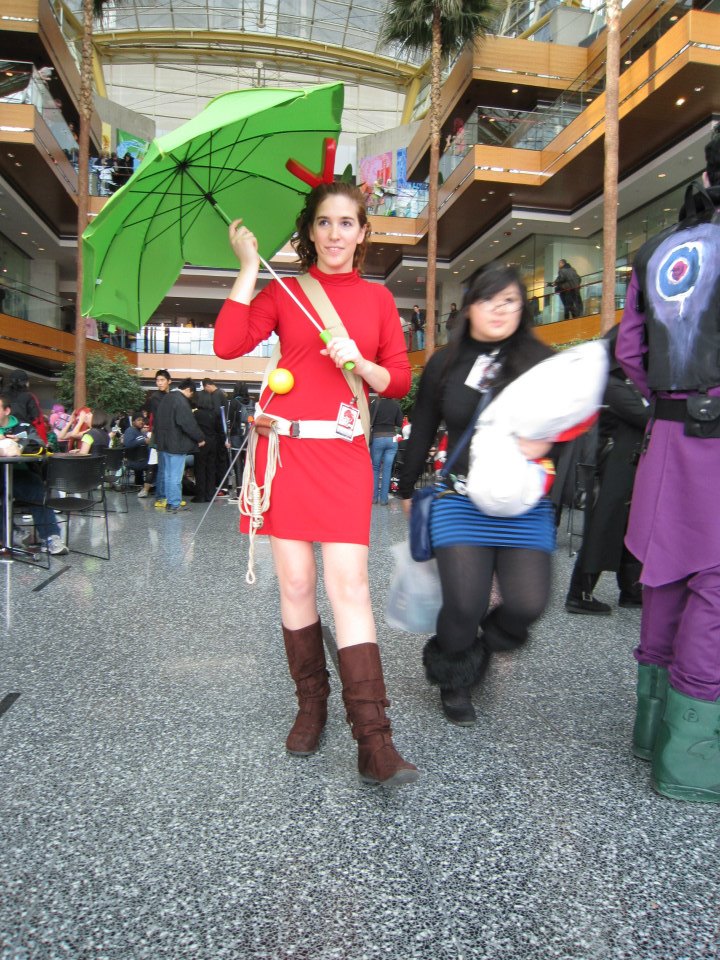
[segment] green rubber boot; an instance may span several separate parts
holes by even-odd
[[[705,701],[689,697],[668,686],[665,711],[658,729],[652,761],[652,785],[657,792],[670,798],[689,801],[720,803],[720,701]]]
[[[636,757],[651,761],[657,732],[664,711],[668,685],[668,673],[666,668],[655,665],[638,664],[637,685],[637,703],[633,734],[633,752]]]

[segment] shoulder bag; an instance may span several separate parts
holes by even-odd
[[[492,390],[487,390],[483,394],[472,418],[438,476],[431,485],[418,489],[413,492],[409,522],[409,540],[412,559],[417,562],[429,561],[433,556],[430,528],[432,505],[435,498],[439,495],[441,482],[445,480],[456,460],[469,443],[481,414],[492,398]]]

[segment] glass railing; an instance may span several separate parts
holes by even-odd
[[[395,187],[391,185],[375,188],[367,199],[367,209],[369,214],[380,216],[394,216],[406,218],[416,218],[427,205],[429,192],[427,183],[418,183],[406,182]]]
[[[0,312],[12,317],[62,329],[64,323],[70,322],[69,313],[74,313],[74,306],[69,305],[66,300],[25,283],[0,275]]]
[[[149,323],[137,333],[132,349],[139,353],[162,354],[177,354],[214,356],[213,344],[214,328],[155,325]],[[274,334],[245,356],[269,358],[277,338]]]
[[[446,138],[440,163],[440,173],[446,180],[474,145],[497,146],[536,150],[543,149],[553,140],[595,99],[604,92],[606,79],[606,56],[604,50],[555,101],[540,102],[533,111],[523,111],[481,106],[477,107],[457,136]],[[623,27],[622,52],[620,67],[622,73],[674,26],[680,17],[692,9],[714,8],[716,0],[682,0],[669,8],[665,0],[654,0],[654,2],[643,4],[633,18]],[[663,68],[664,64],[655,64],[654,72]]]
[[[53,69],[48,67],[37,70],[32,63],[17,61],[0,61],[0,102],[26,104],[32,104],[42,117],[58,144],[69,159],[76,163],[77,159],[77,142],[70,126],[63,116],[61,103],[51,93],[47,85]]]

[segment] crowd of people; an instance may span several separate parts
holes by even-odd
[[[139,500],[147,498],[155,491],[154,506],[171,514],[188,509],[186,496],[194,503],[208,503],[216,496],[238,501],[242,459],[239,453],[252,418],[252,405],[246,384],[238,383],[230,402],[211,378],[204,378],[198,390],[192,379],[181,380],[175,387],[168,369],[157,370],[155,391],[148,394],[143,409],[112,416],[104,411],[86,406],[68,412],[63,404],[54,403],[46,416],[36,396],[29,390],[29,377],[23,369],[11,372],[8,389],[0,393],[0,438],[14,441],[27,454],[46,451],[50,454],[72,456],[105,456],[110,448],[124,449],[123,465],[115,480],[108,478],[115,489],[125,489],[133,479]],[[46,494],[41,463],[29,461],[14,465],[14,496],[26,503],[34,524],[31,532],[18,528],[13,531],[13,542],[16,547],[33,548],[55,554],[67,554],[54,513],[42,505]],[[232,459],[236,461],[234,471],[228,470]]]

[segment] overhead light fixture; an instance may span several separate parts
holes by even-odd
[[[684,97],[679,97],[675,102],[676,107],[677,106],[681,106],[685,104],[686,100]]]
[[[665,173],[660,173],[657,175],[659,179],[666,178],[667,174]]]
[[[28,232],[26,231],[20,231],[20,235],[23,236],[28,236]]]
[[[578,226],[572,227],[573,231],[580,231],[581,228]]]
[[[704,90],[704,86],[701,85],[701,86],[694,87],[694,92],[698,93],[703,91]]]
[[[513,94],[517,94],[519,91],[520,90],[516,87],[517,88],[512,88],[511,93]]]

